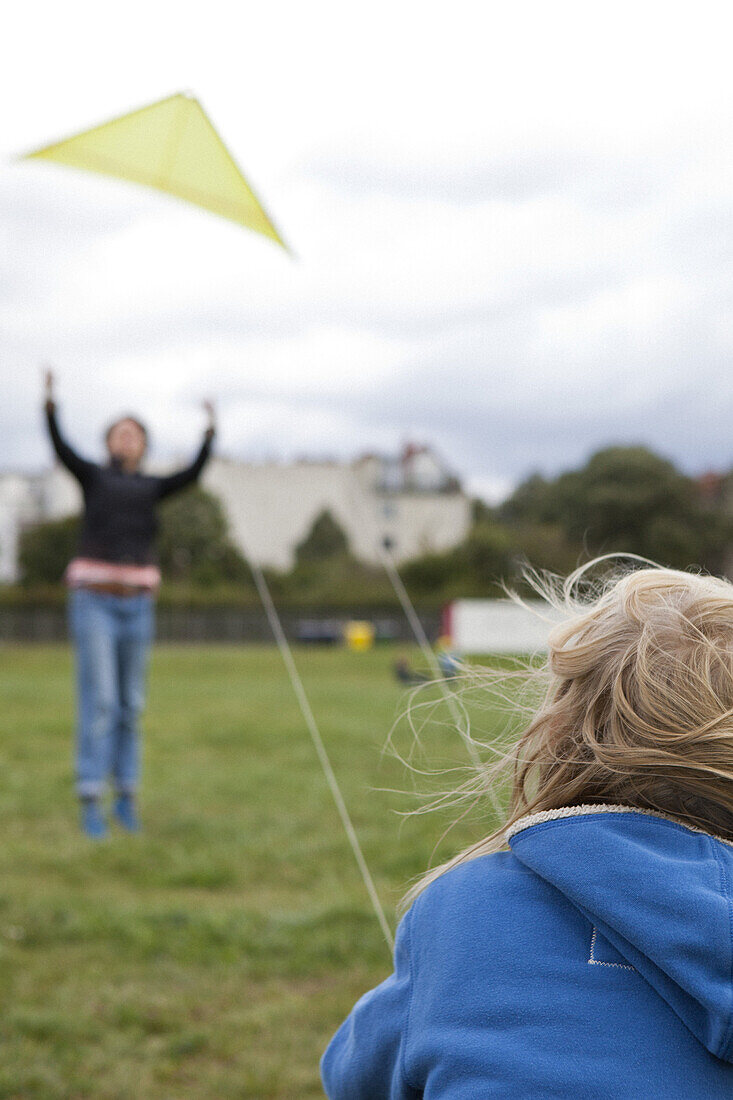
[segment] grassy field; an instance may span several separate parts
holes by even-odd
[[[302,1098],[321,1096],[317,1059],[354,999],[390,972],[389,955],[337,817],[315,755],[274,648],[160,646],[154,653],[146,718],[142,834],[91,844],[79,834],[70,775],[72,709],[71,658],[65,647],[1,648],[0,921],[0,1098],[91,1098],[95,1100]],[[390,674],[394,651],[378,648],[368,654],[300,649],[297,660],[383,903],[393,924],[395,904],[411,878],[426,867],[447,820],[437,814],[403,819],[395,812],[416,806],[414,799],[395,793],[413,784],[400,762],[380,751],[407,698]],[[437,726],[427,735],[425,753],[432,764],[465,763],[464,747],[447,726]],[[465,822],[438,848],[437,859],[478,836],[479,824]]]

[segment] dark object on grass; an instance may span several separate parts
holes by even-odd
[[[396,659],[393,666],[394,673],[397,680],[402,683],[409,685],[417,685],[423,683],[429,682],[429,678],[411,668],[409,662],[406,658],[402,657]]]

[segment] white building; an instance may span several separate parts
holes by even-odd
[[[368,455],[350,463],[319,461],[271,462],[252,464],[216,457],[206,466],[201,484],[221,500],[228,518],[232,538],[242,551],[262,565],[285,570],[293,564],[295,551],[319,513],[328,509],[346,533],[352,552],[364,562],[378,563],[380,546],[387,538],[394,557],[400,562],[429,551],[445,551],[463,540],[469,529],[471,518],[470,501],[430,448],[407,446],[399,457]],[[78,513],[82,502],[77,484],[64,470],[57,465],[52,471],[33,477],[11,474],[0,475],[0,581],[11,582],[18,578],[17,543],[23,524]]]
[[[42,514],[37,479],[14,473],[0,474],[0,582],[11,582],[17,579],[18,567],[17,563],[19,534],[24,524],[31,522]]]

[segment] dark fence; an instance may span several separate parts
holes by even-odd
[[[243,610],[235,608],[193,608],[160,606],[157,611],[157,625],[156,636],[159,641],[182,642],[218,642],[267,643],[272,641],[272,633],[264,613],[259,610]],[[377,641],[409,642],[414,639],[407,621],[398,613],[377,613],[355,608],[351,612],[322,610],[316,613],[303,610],[282,609],[280,613],[287,637],[294,642],[326,645],[340,643],[344,624],[351,620],[366,620],[374,624]],[[47,608],[0,608],[0,642],[57,642],[67,640],[68,634],[65,608],[60,606]],[[428,638],[435,640],[441,632],[441,617],[439,611],[417,611]]]

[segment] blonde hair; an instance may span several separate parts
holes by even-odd
[[[498,761],[462,788],[459,800],[474,802],[486,796],[487,778],[494,789],[508,780],[509,798],[502,825],[489,836],[423,877],[407,894],[408,903],[433,880],[452,866],[505,847],[507,830],[525,815],[570,806],[610,803],[658,812],[733,842],[733,583],[714,577],[656,567],[617,571],[599,584],[591,581],[588,574],[609,555],[579,569],[562,584],[548,575],[530,574],[528,579],[548,603],[564,613],[564,620],[550,631],[547,658],[539,669],[526,666],[508,678],[544,679],[544,694],[522,734]],[[491,691],[508,675],[482,670],[477,681]]]

